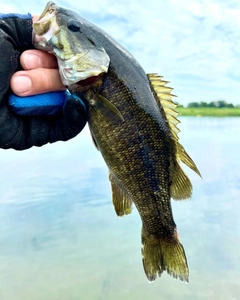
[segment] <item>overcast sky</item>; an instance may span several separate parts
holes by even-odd
[[[135,56],[147,73],[154,72],[164,76],[166,80],[171,81],[170,85],[174,88],[174,93],[178,96],[177,101],[183,105],[193,101],[207,101],[224,100],[240,105],[240,0],[234,0],[147,0],[104,0],[70,1],[58,0],[56,5],[77,11],[85,17],[108,32]],[[2,14],[11,12],[40,14],[48,1],[36,0],[10,0],[1,0],[0,8]]]

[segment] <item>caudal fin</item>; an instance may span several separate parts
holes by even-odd
[[[157,275],[160,277],[164,270],[170,275],[177,279],[179,279],[182,281],[188,282],[189,273],[188,268],[185,252],[183,247],[179,241],[166,241],[162,239],[156,240],[150,240],[144,237],[143,242],[142,254],[143,266],[147,277],[150,282],[154,281],[157,277]]]

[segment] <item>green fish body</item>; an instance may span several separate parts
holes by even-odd
[[[177,115],[172,99],[171,90],[163,79],[155,74],[146,74],[134,57],[105,32],[73,12],[58,7],[49,2],[44,14],[54,5],[57,23],[60,29],[58,33],[69,37],[66,41],[69,47],[71,32],[67,33],[66,23],[69,18],[74,19],[79,26],[81,33],[97,48],[102,47],[110,58],[110,62],[107,72],[100,72],[88,77],[95,79],[84,82],[69,84],[68,89],[82,98],[88,107],[89,121],[89,126],[95,145],[102,155],[109,169],[109,177],[111,184],[113,205],[118,216],[128,215],[131,211],[132,202],[134,203],[140,215],[142,222],[142,257],[144,270],[149,281],[153,281],[165,271],[174,277],[184,281],[188,281],[189,274],[186,256],[179,239],[171,208],[171,198],[178,200],[190,198],[192,191],[192,186],[190,181],[179,165],[181,160],[200,175],[199,171],[178,140]],[[80,36],[77,42],[82,44]],[[40,24],[42,15],[39,20]]]

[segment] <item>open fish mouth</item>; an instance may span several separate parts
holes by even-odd
[[[90,64],[88,67],[84,66],[78,70],[74,65],[74,64],[76,64],[77,57],[76,59],[62,60],[61,58],[57,57],[58,61],[59,71],[62,82],[65,86],[68,86],[77,83],[82,86],[84,86],[95,82],[99,76],[100,74],[109,72],[108,71],[108,65],[104,64],[95,65],[92,68]],[[77,64],[81,66],[81,63],[77,63]]]
[[[88,85],[93,83],[98,79],[100,74],[104,72],[99,71],[89,70],[89,72],[85,72],[77,71],[72,68],[66,68],[68,67],[61,69],[60,70],[60,76],[63,84],[66,86],[76,83],[81,86],[83,86]]]

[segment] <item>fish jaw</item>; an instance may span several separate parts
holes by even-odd
[[[68,22],[68,17],[59,14],[59,9],[53,2],[49,2],[36,23],[33,24],[33,41],[34,47],[40,50],[46,51],[55,55],[58,61],[59,71],[62,82],[65,86],[69,86],[80,81],[82,81],[92,77],[95,77],[103,73],[107,73],[110,63],[110,59],[104,48],[97,46],[81,32],[78,28],[80,24],[77,19],[71,18],[70,22],[77,24],[73,27],[64,25],[60,22]],[[61,19],[61,17],[66,19]]]
[[[90,51],[83,55],[79,57],[78,56],[71,58],[67,60],[62,59],[60,56],[56,55],[58,63],[60,76],[62,81],[64,85],[69,86],[75,83],[77,83],[92,77],[96,77],[102,73],[107,73],[108,71],[109,60],[107,56],[97,58],[94,62],[99,61],[99,64],[97,63],[92,64],[86,57],[86,56],[90,56],[95,54],[90,52],[93,50],[90,50]]]
[[[51,52],[52,52],[50,45],[48,45],[49,41],[60,29],[56,21],[56,6],[53,2],[48,2],[44,10],[38,19],[33,25],[33,43],[34,47],[40,50]]]

